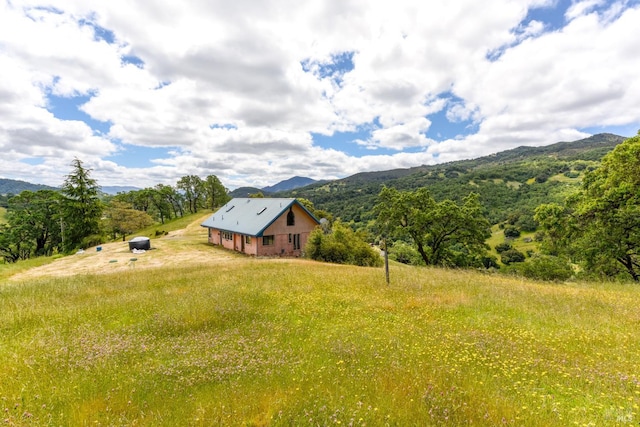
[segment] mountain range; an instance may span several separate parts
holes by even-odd
[[[525,146],[474,159],[402,169],[360,173],[339,180],[317,183],[297,189],[274,194],[279,197],[298,197],[310,200],[316,208],[321,209],[347,222],[366,222],[373,219],[373,210],[377,197],[383,186],[394,187],[400,190],[413,190],[420,187],[427,187],[435,199],[449,199],[459,201],[472,192],[478,193],[490,221],[494,224],[521,216],[531,218],[536,207],[541,203],[563,202],[566,196],[577,189],[585,172],[598,166],[602,157],[627,138],[611,134],[598,134],[581,140],[556,143],[548,146],[536,147]]]
[[[296,176],[280,182],[274,185],[261,188],[251,187],[240,187],[233,190],[229,193],[231,197],[248,197],[254,194],[263,193],[261,194],[268,195],[273,193],[290,191],[316,183],[320,182],[307,177]]]

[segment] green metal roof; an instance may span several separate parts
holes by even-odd
[[[299,206],[303,209],[318,223],[320,222],[301,204],[295,198],[235,198],[223,206],[210,217],[201,224],[201,226],[250,236],[261,237],[263,232],[283,213],[295,204]]]

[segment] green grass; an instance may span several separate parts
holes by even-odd
[[[494,225],[491,229],[491,235],[486,242],[490,246],[489,254],[496,257],[500,265],[500,254],[495,250],[495,246],[508,241],[514,248],[523,253],[526,254],[530,251],[534,253],[539,252],[539,243],[535,241],[535,232],[522,232],[519,238],[507,239],[504,235],[504,230],[499,227],[499,225]]]
[[[473,272],[392,266],[390,287],[385,284],[383,270],[291,261],[245,259],[223,264],[205,264],[103,275],[41,280],[0,286],[0,411],[6,425],[488,425],[637,425],[640,420],[640,286],[615,284],[547,284]]]
[[[6,208],[2,207],[0,207],[0,224],[6,223],[6,212],[7,212]]]

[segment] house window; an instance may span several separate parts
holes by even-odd
[[[263,246],[269,246],[274,245],[275,240],[274,235],[269,235],[267,236],[263,236],[263,243],[262,241]]]
[[[293,237],[293,248],[294,250],[298,250],[301,248],[300,239],[300,234],[294,234]]]
[[[250,245],[251,243],[251,236],[245,236],[245,244],[246,244]]]
[[[222,237],[226,240],[232,240],[233,238],[233,233],[224,231],[223,233],[222,231]]]
[[[294,226],[295,224],[295,216],[292,210],[292,208],[290,208],[288,213],[287,216],[287,226]]]
[[[292,236],[293,236],[290,232],[288,235],[288,242],[291,243],[292,243]]]

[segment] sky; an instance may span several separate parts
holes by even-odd
[[[151,187],[158,184],[173,185],[184,175],[217,176],[229,190],[243,186],[264,187],[295,176],[332,180],[367,171],[379,171],[474,158],[521,146],[540,146],[562,141],[574,141],[603,131],[633,137],[640,127],[640,0],[605,1],[601,0],[331,0],[313,1],[285,0],[53,0],[0,0],[0,177],[56,186],[61,185],[77,157],[101,186]]]

